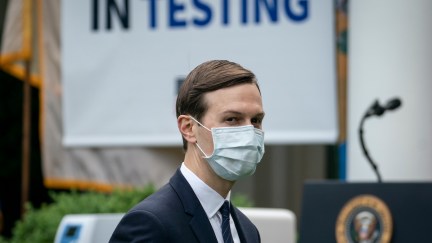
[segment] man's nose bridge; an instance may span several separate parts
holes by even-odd
[[[245,123],[245,124],[242,125],[253,125],[253,124],[249,118]]]

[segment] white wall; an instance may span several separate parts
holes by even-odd
[[[348,106],[347,173],[347,180],[377,180],[361,150],[358,133],[359,123],[363,114],[376,98],[382,103],[397,95],[402,101],[402,106],[397,110],[388,112],[380,117],[372,117],[366,121],[364,128],[366,145],[372,158],[376,161],[379,167],[384,181],[403,181],[432,180],[432,174],[432,27],[432,0],[415,0],[411,1],[401,0],[356,0],[350,1],[349,16]]]

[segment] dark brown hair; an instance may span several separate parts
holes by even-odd
[[[256,84],[259,91],[259,86],[255,76],[252,72],[244,68],[236,63],[225,60],[213,60],[202,63],[192,70],[186,78],[179,90],[176,103],[176,114],[178,118],[181,115],[189,115],[199,120],[203,117],[208,108],[205,103],[203,98],[205,93],[241,84],[248,83]],[[186,152],[187,149],[187,142],[183,137],[183,147]]]

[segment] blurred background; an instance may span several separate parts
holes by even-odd
[[[9,237],[15,223],[25,212],[23,204],[29,202],[37,208],[44,203],[50,203],[49,191],[89,190],[109,193],[116,188],[142,187],[150,184],[158,188],[167,182],[183,159],[180,136],[177,132],[174,111],[176,92],[181,81],[194,66],[208,59],[231,59],[252,70],[257,76],[262,89],[265,111],[266,153],[254,176],[237,182],[232,193],[244,195],[257,207],[284,208],[292,210],[300,222],[303,184],[308,180],[378,181],[363,151],[359,139],[360,120],[376,101],[385,108],[388,101],[396,98],[401,101],[401,107],[372,117],[364,125],[364,139],[370,155],[378,165],[383,181],[430,181],[432,177],[432,113],[430,92],[432,88],[432,30],[429,25],[432,20],[432,2],[427,0],[404,1],[340,0],[245,1],[248,5],[226,1],[202,1],[201,6],[192,1],[74,0],[53,1],[31,0],[0,1],[0,211],[0,234]]]

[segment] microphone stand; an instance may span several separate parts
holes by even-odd
[[[377,165],[372,159],[369,154],[364,142],[363,133],[363,125],[365,120],[370,116],[369,113],[366,113],[362,118],[359,129],[359,134],[361,146],[365,155],[373,169],[378,179],[378,182],[381,183],[382,181],[382,179]]]

